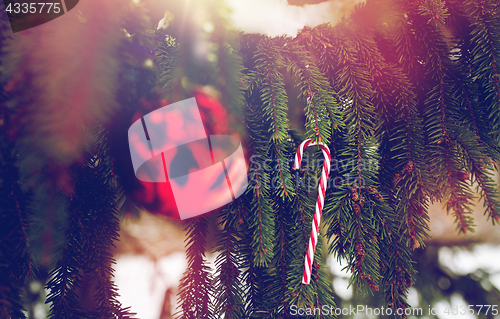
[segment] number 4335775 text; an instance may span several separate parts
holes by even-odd
[[[9,3],[7,7],[6,6],[6,11],[11,14],[13,13],[15,14],[24,13],[22,14],[49,13],[56,13],[56,14],[61,12],[61,3]]]

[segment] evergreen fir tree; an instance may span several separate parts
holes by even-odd
[[[468,184],[475,185],[493,225],[500,221],[499,197],[492,175],[500,158],[500,4],[494,0],[368,0],[339,24],[303,28],[296,37],[270,37],[231,31],[225,4],[218,0],[199,3],[204,22],[185,15],[175,1],[165,2],[175,19],[165,28],[155,29],[147,9],[153,1],[126,4],[113,0],[106,7],[111,16],[93,12],[94,0],[81,6],[75,32],[92,53],[73,63],[69,58],[78,46],[61,58],[69,69],[81,72],[70,76],[37,63],[53,51],[35,41],[38,30],[17,38],[10,35],[7,22],[1,20],[0,169],[0,318],[25,318],[23,311],[25,283],[37,279],[46,284],[51,318],[128,318],[133,315],[117,301],[118,292],[113,282],[111,247],[119,234],[118,214],[134,205],[130,176],[120,163],[127,154],[119,151],[134,112],[144,113],[161,99],[174,102],[194,95],[205,87],[217,92],[226,115],[207,112],[212,117],[211,130],[219,120],[242,124],[234,130],[243,138],[249,160],[249,187],[241,197],[214,213],[186,221],[188,267],[180,283],[178,318],[289,318],[296,307],[309,310],[314,318],[336,317],[313,309],[336,308],[330,274],[325,265],[327,253],[345,261],[355,289],[366,294],[382,294],[390,308],[408,308],[407,295],[417,275],[413,258],[428,237],[428,207],[430,202],[441,201],[455,218],[458,234],[474,231],[472,201],[475,195]],[[323,160],[318,149],[308,152],[301,171],[291,170],[297,146],[307,137],[328,145],[332,153],[332,165],[310,286],[300,283],[314,209],[317,183]],[[93,274],[92,307],[81,304],[78,293],[84,274]],[[215,247],[208,246],[209,221],[215,218],[220,223]],[[211,251],[217,254],[213,274],[205,256]],[[300,120],[292,119],[298,102],[302,107]],[[88,20],[96,27],[82,26]],[[72,115],[62,119],[59,112]]]

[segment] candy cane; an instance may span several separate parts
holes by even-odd
[[[304,268],[302,282],[304,284],[309,284],[311,276],[312,268],[317,241],[319,228],[324,201],[328,178],[330,170],[331,155],[328,147],[320,142],[316,142],[312,139],[307,139],[300,144],[295,155],[295,160],[293,169],[300,169],[304,149],[310,146],[317,145],[322,151],[325,158],[324,162],[319,186],[315,212],[310,236],[308,249],[306,255]]]

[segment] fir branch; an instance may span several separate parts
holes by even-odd
[[[351,159],[355,150],[350,142],[340,149],[338,159],[347,158],[348,167],[341,166],[338,173],[343,183],[339,185],[335,185],[327,192],[326,203],[323,214],[331,226],[329,231],[330,251],[346,259],[348,263],[347,267],[353,273],[349,284],[354,284],[357,288],[366,291],[378,291],[378,282],[380,278],[380,272],[378,267],[380,248],[379,242],[377,238],[382,221],[374,218],[374,201],[384,201],[383,197],[370,184],[374,185],[374,177],[376,171],[366,165],[361,173],[363,178],[358,180],[352,172],[357,170],[357,163]],[[376,159],[376,155],[368,147],[364,148],[364,158],[372,160]],[[368,197],[365,193],[368,189],[375,193],[372,197]]]
[[[57,254],[61,256],[52,270],[49,275],[49,280],[45,288],[49,290],[47,297],[46,303],[50,303],[50,313],[49,318],[90,318],[88,314],[84,313],[75,291],[81,286],[82,280],[82,268],[84,265],[81,259],[88,251],[88,237],[83,226],[79,215],[72,202],[68,210],[68,225],[65,233],[67,242],[57,248]]]
[[[238,224],[243,222],[240,210],[241,210],[240,203],[241,199],[237,199],[221,212],[221,221],[219,225],[223,226],[223,230],[219,234],[216,249],[219,253],[216,259],[216,275],[213,282],[215,302],[214,309],[214,314],[218,317],[222,317],[230,319],[243,318],[245,308],[243,303],[244,289],[239,270],[241,262],[239,252],[239,245],[238,241],[240,237],[238,229]]]
[[[246,287],[244,291],[245,317],[249,318],[259,309],[263,309],[263,300],[262,267],[255,266],[252,242],[253,234],[253,229],[249,228],[252,217],[250,213],[247,209],[250,205],[248,196],[242,195],[239,200],[244,202],[242,206],[243,221],[241,233],[240,253],[242,276],[242,282],[246,283]]]
[[[175,318],[184,319],[209,319],[213,318],[213,307],[211,299],[212,295],[211,285],[213,280],[210,272],[210,268],[206,263],[205,259],[206,243],[206,238],[208,230],[208,217],[205,215],[191,219],[186,222],[185,230],[187,234],[186,252],[188,261],[188,266],[181,280],[178,297],[179,301],[178,312]]]
[[[310,167],[302,166],[303,174],[296,172],[296,181],[294,184],[296,196],[291,199],[289,212],[294,226],[289,231],[292,240],[289,244],[295,253],[295,255],[290,264],[288,275],[287,293],[288,297],[287,302],[289,307],[293,305],[300,307],[304,307],[311,306],[314,302],[312,296],[308,294],[307,289],[301,282],[304,269],[304,257],[306,253],[312,218],[315,204],[309,191],[305,186],[305,182],[311,178]],[[315,266],[311,275],[311,286],[317,278]],[[315,260],[318,252],[316,249]]]
[[[331,276],[325,270],[325,263],[323,259],[323,236],[319,233],[312,273],[311,283],[308,286],[301,283],[304,264],[303,254],[300,258],[296,258],[291,262],[288,278],[289,285],[287,302],[289,310],[293,305],[297,308],[303,308],[308,318],[335,318],[334,311],[336,307],[331,283],[332,281]],[[283,318],[293,318],[289,312],[284,314]],[[323,311],[314,311],[318,308],[322,310],[328,309],[328,315]]]
[[[429,119],[426,125],[429,132],[428,137],[430,144],[436,144],[441,141],[442,142],[449,136],[447,121],[452,121],[454,114],[450,112],[449,108],[455,101],[450,93],[450,89],[446,75],[446,71],[450,69],[450,63],[448,55],[449,49],[444,40],[442,33],[436,28],[423,24],[418,17],[414,17],[413,21],[419,26],[418,31],[421,32],[417,34],[418,40],[426,49],[427,54],[424,59],[426,70],[433,82],[430,89],[427,94],[425,102],[426,110],[426,115]]]
[[[379,179],[385,192],[394,195],[389,197],[391,205],[399,217],[403,231],[410,247],[416,248],[424,244],[422,239],[427,238],[425,190],[431,189],[432,183],[427,175],[425,160],[422,156],[423,150],[423,127],[416,110],[416,95],[413,87],[402,70],[395,66],[386,65],[380,53],[375,48],[374,41],[367,37],[365,31],[365,36],[357,36],[360,53],[372,74],[372,81],[375,93],[373,97],[373,104],[380,110],[379,129],[377,133],[382,142],[379,151],[382,158],[382,167]],[[404,176],[402,183],[393,183],[394,180],[399,181]]]
[[[496,189],[497,185],[494,181],[489,171],[484,171],[482,166],[478,164],[474,164],[473,168],[471,172],[472,175],[472,179],[478,183],[478,188],[476,188],[476,192],[480,193],[480,200],[484,200],[485,214],[492,220],[492,224],[495,225],[495,222],[500,223],[500,215],[499,217],[500,207],[499,196]]]
[[[289,281],[288,274],[290,270],[290,263],[297,257],[289,243],[293,241],[296,237],[296,217],[297,213],[292,201],[287,198],[283,199],[278,196],[276,189],[270,194],[277,199],[272,202],[272,206],[274,213],[275,226],[273,238],[275,242],[271,267],[268,268],[263,277],[266,289],[263,292],[265,303],[265,310],[270,314],[266,317],[272,317],[282,315],[286,317],[289,312],[288,295],[288,289]],[[296,148],[294,143],[287,143],[287,152],[295,152]],[[294,192],[299,191],[296,186]]]
[[[292,156],[284,149],[283,144],[278,144],[272,143],[270,147],[267,157],[275,159],[271,162],[271,167],[264,167],[264,169],[275,168],[276,170],[276,176],[272,178],[270,185],[273,188],[277,189],[277,194],[282,198],[294,195],[292,185],[291,177],[290,168],[288,164]]]
[[[27,276],[32,275],[31,270],[31,257],[29,253],[29,244],[26,232],[28,224],[26,213],[26,204],[27,196],[21,189],[19,183],[19,172],[16,163],[16,158],[12,152],[13,143],[7,141],[5,129],[11,126],[9,122],[3,128],[0,124],[0,275],[0,318],[27,318],[23,312],[24,308],[24,286]],[[0,104],[0,117],[4,116],[8,120],[8,111]]]
[[[389,195],[389,203],[395,213],[400,224],[401,233],[405,236],[408,247],[415,249],[424,245],[424,239],[428,238],[427,231],[428,231],[427,200],[426,192],[433,188],[433,182],[428,173],[425,160],[422,156],[423,148],[423,139],[419,130],[420,122],[415,114],[408,116],[408,104],[403,102],[402,111],[404,118],[396,121],[396,126],[390,133],[391,148],[383,162],[379,176],[383,191]]]
[[[409,288],[412,286],[415,273],[411,256],[411,248],[405,241],[405,237],[400,231],[405,229],[398,225],[397,221],[398,215],[392,211],[388,205],[376,199],[376,192],[372,189],[367,189],[366,195],[374,198],[374,208],[375,216],[380,222],[382,226],[378,236],[380,243],[380,262],[382,279],[381,282],[386,298],[387,305],[393,309],[401,308],[406,309],[409,305],[406,300]]]
[[[248,85],[247,96],[252,103],[259,106],[258,108],[262,110],[260,121],[264,120],[265,126],[260,125],[259,129],[264,129],[260,132],[255,131],[253,134],[258,134],[265,137],[269,142],[267,145],[254,154],[259,157],[263,156],[273,158],[272,165],[278,169],[273,170],[275,176],[270,178],[272,187],[277,187],[279,194],[282,198],[293,195],[293,189],[291,185],[291,180],[290,169],[284,145],[285,139],[288,138],[287,97],[282,78],[279,68],[285,66],[281,53],[278,49],[278,45],[282,39],[262,39],[257,46],[255,53],[255,69],[250,74],[250,84]],[[248,126],[252,130],[257,130],[257,125],[255,128]],[[269,168],[265,164],[264,169]],[[258,93],[254,91],[258,89]]]
[[[384,227],[387,234],[381,242],[381,264],[382,284],[388,307],[395,309],[407,309],[409,305],[406,299],[409,289],[412,285],[415,272],[412,265],[410,249],[406,243],[400,239],[400,235],[397,231],[396,225],[391,220],[391,216],[384,220]]]
[[[15,149],[16,143],[11,139],[12,133],[16,128],[15,113],[9,105],[15,97],[5,90],[7,82],[12,80],[7,71],[11,66],[9,61],[5,59],[12,36],[8,20],[4,16],[0,21],[0,56],[5,57],[0,60],[0,196],[0,318],[11,319],[26,318],[25,311],[25,293],[24,288],[28,277],[33,275],[32,270],[32,251],[27,233],[29,232],[29,223],[27,205],[29,194],[21,189],[19,159]],[[0,10],[5,10],[4,3],[0,3]]]
[[[463,6],[465,12],[472,24],[471,39],[472,71],[474,77],[479,84],[482,95],[484,97],[483,104],[489,111],[490,117],[493,121],[494,128],[498,132],[500,124],[500,18],[497,1],[483,0],[479,3],[471,1],[464,1]]]
[[[347,253],[345,255],[347,260],[348,266],[353,274],[349,283],[355,285],[359,289],[364,288],[365,283],[372,291],[378,291],[379,287],[376,283],[380,280],[380,276],[378,267],[379,261],[378,253],[380,248],[378,240],[376,236],[376,229],[372,228],[365,220],[371,219],[373,215],[373,209],[370,201],[365,200],[365,204],[362,206],[351,198],[347,200],[347,205],[349,205],[354,212],[346,226],[349,231],[346,239],[349,240]],[[356,190],[356,188],[351,189]]]
[[[470,172],[470,177],[468,173],[462,173],[462,177],[466,180],[470,178],[471,186],[475,181],[477,183],[476,192],[480,194],[480,199],[484,200],[485,215],[492,219],[493,225],[500,220],[500,208],[498,192],[495,190],[496,184],[491,176],[494,166],[488,163],[490,159],[484,155],[483,147],[476,147],[474,139],[469,139],[463,134],[457,134],[457,136],[454,140],[457,144],[459,154],[462,152],[467,172]]]
[[[283,51],[283,55],[288,69],[294,76],[297,85],[300,89],[299,98],[305,102],[306,125],[307,131],[306,136],[310,138],[317,139],[321,142],[329,144],[331,135],[336,128],[343,125],[340,113],[337,107],[335,99],[327,79],[323,76],[314,62],[309,56],[309,52],[296,41],[287,41],[284,46]]]
[[[352,147],[352,160],[355,161],[355,171],[352,172],[361,180],[363,167],[363,150],[365,141],[372,135],[375,119],[373,106],[371,102],[371,96],[373,93],[369,78],[368,72],[362,67],[363,57],[358,55],[354,50],[351,38],[347,36],[344,32],[349,32],[340,26],[332,36],[341,47],[341,50],[346,52],[346,56],[334,67],[335,73],[328,76],[334,76],[335,82],[335,87],[339,95],[343,101],[346,127],[349,128],[348,140]]]
[[[465,183],[465,179],[463,173],[459,168],[455,166],[451,159],[455,154],[444,149],[442,150],[445,155],[445,161],[444,159],[447,175],[448,186],[450,189],[451,196],[446,203],[447,212],[454,210],[455,221],[457,225],[457,230],[461,233],[474,232],[473,228],[473,220],[470,216],[473,212],[471,207],[470,207],[472,195],[468,187]],[[445,145],[444,147],[449,147],[449,145]]]
[[[273,299],[277,313],[288,313],[289,311],[288,305],[286,304],[287,288],[288,283],[287,278],[287,273],[289,269],[290,262],[293,258],[293,252],[288,244],[291,240],[290,234],[290,230],[294,225],[294,220],[284,202],[276,201],[273,206],[276,215],[275,218],[275,237],[276,243],[274,247],[274,258],[273,262],[274,266],[274,273],[273,280],[270,285],[266,295]]]
[[[407,165],[402,171],[394,176],[393,185],[390,194],[392,195],[391,206],[396,214],[395,223],[399,222],[398,231],[403,237],[397,239],[405,244],[412,250],[424,246],[424,240],[430,238],[428,234],[429,229],[428,225],[429,219],[427,212],[428,204],[428,200],[425,194],[419,177],[418,176],[419,172],[413,169],[411,165]]]
[[[476,137],[476,143],[478,143],[482,153],[488,154],[488,156],[497,160],[500,160],[500,150],[495,144],[494,140],[491,133],[493,129],[487,119],[487,114],[485,114],[485,110],[480,107],[478,101],[477,84],[469,80],[462,66],[457,66],[454,73],[448,70],[447,75],[454,80],[455,86],[455,90],[453,94],[457,99],[457,107],[468,111],[463,114],[464,122],[468,123],[471,131],[473,131]]]
[[[88,210],[87,216],[83,215],[82,221],[87,228],[92,255],[90,262],[85,271],[94,275],[93,281],[95,281],[94,296],[96,303],[96,310],[101,318],[129,318],[131,314],[126,309],[122,309],[121,304],[117,299],[119,295],[116,287],[112,280],[114,270],[112,266],[115,262],[110,252],[114,241],[118,240],[119,221],[116,205],[116,193],[112,183],[113,178],[111,161],[108,154],[108,137],[105,131],[97,132],[97,143],[87,164],[78,173],[75,185],[76,193],[80,195],[79,209]]]
[[[284,66],[280,53],[273,41],[264,38],[259,45],[256,54],[256,67],[258,74],[261,74],[263,78],[262,86],[260,92],[263,105],[264,114],[269,122],[269,127],[270,141],[282,142],[286,138],[288,127],[287,125],[288,121],[286,114],[287,110],[287,100],[285,91],[282,80],[282,76],[278,68]]]
[[[51,303],[51,309],[49,318],[88,318],[89,316],[83,313],[81,306],[79,305],[78,298],[75,291],[81,284],[82,279],[81,274],[81,270],[76,266],[80,263],[75,256],[72,256],[72,252],[65,250],[61,259],[49,275],[50,279],[46,286],[51,291],[47,297],[46,303]]]
[[[423,77],[425,73],[422,66],[419,62],[424,53],[424,49],[415,39],[414,35],[415,31],[413,25],[409,19],[408,15],[406,14],[399,14],[395,19],[395,23],[394,34],[392,35],[396,51],[396,55],[399,59],[399,63],[417,89],[423,85]],[[408,12],[417,10],[418,3],[400,1],[398,5],[399,12]]]
[[[423,17],[427,18],[427,24],[433,24],[437,26],[444,24],[449,15],[447,8],[444,1],[438,0],[434,0],[430,1],[428,0],[421,2],[418,8],[418,13]]]
[[[271,259],[272,255],[273,242],[270,233],[274,227],[274,220],[272,217],[272,210],[268,200],[268,191],[266,188],[269,183],[267,182],[268,178],[266,172],[259,172],[258,168],[251,167],[252,173],[251,171],[250,180],[255,184],[252,185],[254,189],[251,204],[251,211],[253,218],[250,224],[253,230],[253,239],[252,244],[254,255],[254,262],[256,266],[267,266]]]
[[[433,187],[425,171],[425,161],[422,156],[423,150],[423,127],[417,114],[416,105],[416,95],[413,87],[407,77],[399,67],[394,65],[388,65],[377,48],[372,37],[373,31],[362,29],[363,33],[358,33],[354,38],[358,47],[361,61],[365,61],[366,67],[371,73],[374,92],[372,97],[374,106],[379,110],[379,128],[375,134],[382,140],[379,150],[382,161],[382,168],[379,177],[386,193],[393,193],[393,187],[392,178],[403,173],[397,172],[407,170],[418,182],[418,191],[404,190],[397,190],[398,195],[395,201],[408,199],[413,203],[421,203],[422,193]],[[397,212],[401,220],[419,220],[425,210],[425,205],[392,205],[402,210]],[[427,237],[424,227],[418,227],[419,231],[415,232],[415,224],[402,224],[402,228],[409,229],[414,247],[416,242],[423,243],[422,237]],[[402,187],[408,188],[413,183],[401,183]],[[421,220],[416,224],[425,225],[425,221]]]
[[[326,273],[322,247],[324,239],[320,231],[318,235],[318,239],[311,276],[311,282],[308,286],[301,283],[304,267],[304,257],[306,253],[314,210],[315,202],[311,197],[316,194],[309,192],[304,183],[310,176],[309,168],[302,166],[305,174],[302,176],[298,175],[294,185],[297,196],[289,203],[289,219],[292,224],[288,232],[291,239],[289,245],[294,253],[289,264],[287,279],[287,292],[286,305],[284,309],[284,317],[287,318],[290,313],[286,311],[293,306],[298,307],[311,312],[309,316],[315,318],[331,318],[331,316],[322,314],[324,312],[312,312],[316,308],[324,309],[323,306],[333,309],[336,307],[333,298],[330,276]]]
[[[425,100],[426,131],[428,140],[428,151],[431,158],[430,173],[435,176],[438,184],[434,196],[440,198],[448,192],[450,197],[447,203],[447,210],[453,210],[458,224],[457,228],[462,232],[472,230],[472,220],[467,216],[471,214],[470,203],[472,195],[460,177],[461,167],[459,159],[450,147],[450,135],[454,134],[451,124],[459,121],[456,98],[453,94],[453,78],[448,77],[447,73],[455,71],[449,57],[449,49],[440,30],[422,21],[424,17],[409,13],[411,19],[417,28],[416,37],[426,50],[424,61],[425,67],[433,82]],[[466,127],[460,130],[467,130],[470,128]]]
[[[368,161],[376,161],[376,155],[370,149],[373,142],[371,138],[375,120],[374,107],[370,100],[373,93],[369,73],[363,65],[368,62],[355,44],[352,35],[345,25],[341,25],[329,31],[319,28],[313,30],[317,37],[327,37],[331,45],[333,42],[338,58],[325,61],[323,69],[332,70],[327,74],[343,104],[342,106],[345,116],[344,120],[347,130],[343,147],[339,149],[337,160],[346,159],[349,165],[338,174],[349,181],[334,191],[327,192],[325,210],[324,214],[331,220],[334,211],[338,209],[338,203],[342,202],[341,213],[342,222],[347,230],[342,240],[342,245],[337,241],[333,246],[345,248],[345,255],[352,272],[351,283],[355,283],[358,288],[363,287],[366,282],[372,290],[378,290],[377,283],[380,277],[378,266],[374,267],[374,263],[378,265],[379,243],[370,240],[377,231],[378,225],[366,222],[374,212],[368,207],[362,208],[359,203],[353,202],[349,199],[343,200],[347,195],[351,187],[375,184],[375,171],[364,167]],[[328,46],[316,46],[315,56],[319,57],[326,56],[326,51],[333,50]],[[342,231],[337,228],[336,232]]]
[[[335,197],[339,199],[336,201],[328,201],[325,207],[325,214],[324,218],[326,219],[329,226],[327,232],[327,238],[334,238],[329,248],[329,253],[333,253],[339,258],[344,257],[346,248],[343,244],[346,242],[345,238],[347,230],[343,221],[342,215],[343,215],[342,209],[345,207],[345,203],[348,198],[348,193],[344,191],[342,192],[332,192],[329,198]]]
[[[156,39],[155,60],[155,64],[157,65],[158,73],[158,85],[168,90],[173,88],[174,81],[175,71],[177,65],[180,52],[179,45],[173,37],[169,35],[164,35],[162,31],[157,31],[158,35]]]
[[[219,43],[218,57],[217,61],[218,65],[219,74],[217,86],[221,92],[223,105],[225,105],[227,109],[241,111],[245,103],[245,86],[246,78],[243,71],[242,59],[236,50],[228,44],[224,43],[221,39]]]
[[[249,185],[246,192],[248,194],[253,194],[250,204],[251,210],[251,215],[249,223],[249,227],[253,232],[252,240],[253,260],[255,266],[266,266],[271,262],[273,247],[272,234],[274,230],[274,218],[269,198],[270,198],[269,188],[271,184],[266,162],[267,154],[267,135],[265,132],[263,124],[256,111],[249,107],[245,118],[249,129],[249,134],[253,141],[253,155],[251,158],[249,172]]]
[[[67,240],[67,245],[60,248],[62,252],[62,258],[51,274],[52,278],[47,285],[51,292],[46,302],[52,302],[51,309],[51,318],[79,317],[83,315],[77,301],[75,290],[81,283],[81,271],[93,274],[92,281],[96,282],[93,293],[96,304],[96,318],[130,318],[130,314],[127,309],[123,309],[117,299],[118,295],[117,288],[112,281],[114,260],[109,250],[118,237],[119,223],[116,208],[116,193],[111,184],[111,167],[108,152],[107,133],[102,130],[97,132],[95,145],[88,152],[88,160],[86,164],[75,169],[75,192],[70,201],[68,228],[66,232]]]

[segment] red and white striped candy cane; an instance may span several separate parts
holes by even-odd
[[[315,212],[310,236],[308,249],[306,255],[302,281],[303,284],[308,284],[310,283],[312,268],[317,241],[319,228],[324,202],[325,195],[330,168],[331,156],[329,148],[325,144],[316,142],[312,139],[307,139],[300,144],[296,153],[293,169],[300,169],[303,154],[305,147],[317,145],[321,149],[325,158],[323,162],[323,167],[319,186]]]

